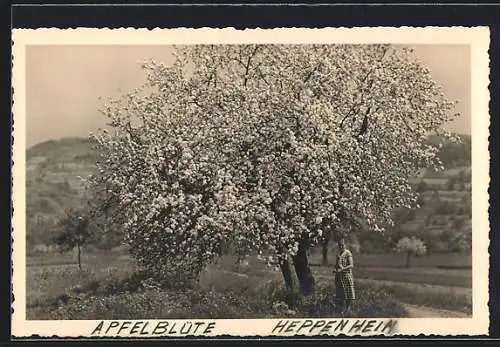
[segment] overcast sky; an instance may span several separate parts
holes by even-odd
[[[26,116],[27,136],[26,143],[28,147],[47,140],[71,136],[86,136],[104,125],[105,119],[98,111],[103,101],[98,98],[118,95],[138,86],[143,82],[144,74],[140,68],[139,62],[151,58],[168,63],[172,61],[171,47],[158,45],[144,46],[126,46],[110,45],[106,46],[64,45],[52,46],[34,45],[27,47],[26,70]],[[435,80],[442,85],[448,97],[459,101],[457,111],[462,116],[448,127],[452,130],[461,133],[470,134],[470,50],[468,45],[420,45],[415,47],[415,53],[430,69]]]

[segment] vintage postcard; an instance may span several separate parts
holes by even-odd
[[[489,326],[488,290],[489,82],[489,31],[487,27],[313,28],[241,29],[57,29],[13,30],[13,295],[12,334],[16,337],[185,337],[316,336],[487,335]]]

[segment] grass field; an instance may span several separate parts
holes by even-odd
[[[422,267],[427,268],[462,269],[468,269],[470,271],[472,264],[472,258],[470,254],[448,253],[443,254],[435,254],[418,257],[412,257],[411,262],[413,269]],[[356,266],[365,268],[372,267],[395,268],[405,268],[406,264],[406,256],[402,254],[389,253],[391,254],[355,254],[355,262]],[[321,253],[318,251],[311,255],[310,260],[311,264],[321,264]],[[334,261],[334,257],[330,255],[329,259],[330,263]]]
[[[27,319],[96,319],[157,318],[249,318],[291,315],[313,316],[324,315],[333,316],[333,278],[331,274],[331,267],[313,266],[312,269],[318,284],[317,293],[310,299],[283,306],[282,301],[291,300],[289,293],[283,293],[281,274],[271,270],[253,259],[247,267],[236,267],[232,258],[226,257],[203,272],[196,288],[186,289],[181,292],[166,288],[159,288],[140,275],[132,260],[127,255],[108,253],[83,254],[84,267],[80,272],[71,255],[52,254],[29,257],[27,263]],[[443,255],[429,257],[413,268],[407,269],[395,264],[395,255],[358,255],[355,272],[358,301],[352,315],[361,317],[389,315],[395,317],[408,315],[401,303],[405,303],[468,313],[472,313],[471,271],[466,269],[469,259]],[[445,270],[438,267],[453,267]]]
[[[382,268],[366,268],[358,267],[353,271],[355,278],[390,281],[394,282],[417,283],[423,283],[433,285],[470,288],[472,287],[472,275],[470,270],[445,270],[437,271],[433,268],[403,269],[399,270]]]

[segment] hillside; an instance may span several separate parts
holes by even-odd
[[[27,150],[26,176],[27,180],[27,243],[31,250],[36,245],[48,245],[52,243],[51,239],[56,223],[68,208],[75,207],[83,203],[83,185],[80,177],[86,177],[95,170],[96,155],[87,139],[79,138],[66,138],[57,141],[53,140],[36,145]],[[419,176],[413,179],[414,186],[422,192],[420,209],[403,213],[404,217],[397,229],[396,235],[425,231],[429,235],[439,235],[439,240],[449,238],[448,231],[458,227],[469,235],[471,228],[469,215],[471,208],[470,179],[470,136],[462,136],[463,144],[448,144],[443,147],[440,154],[446,168],[444,172],[435,173],[423,170]],[[370,236],[363,240],[365,249],[378,248],[379,242]],[[437,249],[448,248],[439,245],[440,240],[437,244]],[[438,141],[434,138],[431,142]]]
[[[92,173],[95,168],[96,156],[92,149],[88,140],[80,138],[68,138],[57,141],[52,140],[34,146],[28,149],[26,157],[27,219],[27,240],[28,246],[40,244],[50,244],[54,226],[66,209],[77,206],[82,203],[84,190],[82,180],[78,177],[85,177]]]

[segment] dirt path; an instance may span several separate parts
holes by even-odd
[[[409,318],[467,318],[471,316],[461,312],[438,309],[420,306],[413,305],[411,304],[403,303],[409,314]]]

